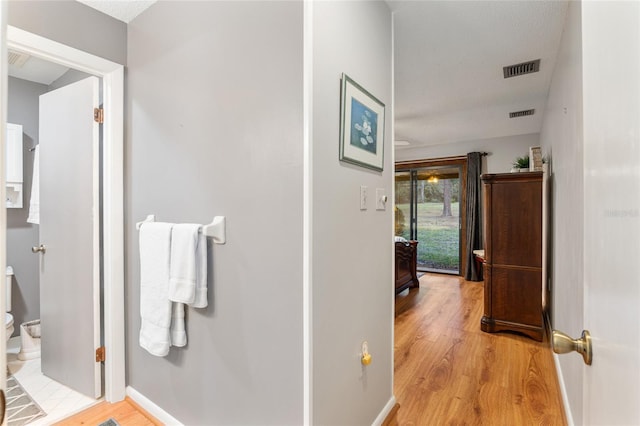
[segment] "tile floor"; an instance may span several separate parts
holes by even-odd
[[[13,337],[7,343],[7,365],[10,372],[43,410],[47,415],[29,424],[29,426],[39,426],[50,425],[101,401],[83,395],[47,377],[41,373],[41,367],[40,358],[24,361],[20,361],[17,357],[20,345],[20,337]]]

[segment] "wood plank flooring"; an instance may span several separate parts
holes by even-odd
[[[566,425],[551,351],[547,338],[542,343],[513,333],[486,334],[480,330],[480,322],[483,312],[483,283],[465,281],[460,277],[435,274],[426,274],[420,278],[420,288],[404,292],[396,296],[394,390],[398,405],[387,418],[386,425]]]
[[[55,426],[89,425],[94,426],[98,425],[112,418],[121,425],[126,426],[158,426],[163,425],[128,397],[123,401],[113,404],[106,402],[102,402],[55,424]]]

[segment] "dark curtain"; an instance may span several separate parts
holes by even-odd
[[[467,170],[466,193],[466,254],[467,260],[466,264],[465,279],[471,281],[483,281],[482,270],[477,267],[473,254],[473,250],[481,249],[483,244],[482,233],[482,192],[480,174],[481,176],[481,153],[477,152],[467,153]]]

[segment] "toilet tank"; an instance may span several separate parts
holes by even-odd
[[[11,311],[11,304],[12,284],[12,280],[14,273],[13,269],[11,266],[7,266],[6,271],[6,310],[7,312]]]

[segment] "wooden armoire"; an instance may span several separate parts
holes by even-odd
[[[525,172],[523,173],[485,174],[481,176],[483,187],[484,263],[484,315],[481,321],[481,329],[486,332],[513,331],[522,333],[539,341],[543,339],[543,292],[545,287],[543,281],[543,172]]]

